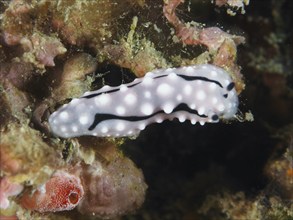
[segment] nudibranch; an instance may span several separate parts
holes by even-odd
[[[190,120],[192,124],[198,122],[202,125],[208,122],[214,123],[219,121],[219,119],[229,119],[234,117],[237,111],[238,105],[238,97],[234,87],[234,83],[227,72],[223,69],[213,65],[205,64],[174,68],[160,69],[149,72],[142,78],[137,78],[133,82],[115,87],[105,86],[98,90],[90,92],[86,92],[82,97],[73,99],[70,103],[66,104],[49,116],[49,124],[53,133],[58,136],[65,138],[75,137],[85,135],[90,135],[102,137],[112,137],[135,136],[149,124],[154,123],[159,123],[164,120],[178,118],[180,122]]]
[[[42,213],[47,212],[54,212],[59,211],[70,210],[74,208],[78,205],[84,194],[83,186],[82,186],[80,178],[65,171],[60,170],[53,174],[51,178],[44,184],[40,186],[34,191],[33,191],[31,195],[29,193],[25,193],[22,197],[20,201],[23,207],[30,210],[37,211]]]

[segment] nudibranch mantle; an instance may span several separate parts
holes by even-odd
[[[206,64],[174,68],[160,69],[149,72],[142,78],[137,78],[133,82],[115,87],[105,86],[98,90],[90,92],[86,92],[83,96],[77,99],[73,99],[70,103],[64,105],[49,117],[49,124],[53,133],[58,136],[66,138],[88,135],[104,137],[112,137],[135,136],[149,124],[154,123],[159,123],[167,119],[170,120],[176,118],[181,122],[189,119],[193,125],[198,122],[202,125],[207,122],[215,123],[222,119],[229,119],[234,117],[237,111],[238,105],[238,97],[232,81],[228,73],[223,69],[213,65]]]

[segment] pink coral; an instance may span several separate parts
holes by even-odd
[[[9,208],[10,203],[8,197],[17,195],[23,190],[23,186],[21,184],[10,182],[8,178],[6,177],[4,177],[0,179],[0,207],[1,209],[5,209]]]
[[[28,38],[26,37],[22,38],[20,42],[24,48],[27,52],[24,55],[25,60],[32,62],[41,66],[55,66],[54,59],[57,55],[63,54],[67,51],[66,49],[58,38],[53,36],[47,36],[43,34],[39,33],[34,33],[33,35]],[[33,60],[35,59],[36,61]]]
[[[80,178],[65,171],[60,170],[53,174],[51,178],[43,185],[39,186],[31,195],[29,193],[25,193],[21,199],[22,206],[28,209],[37,211],[42,213],[45,212],[54,212],[59,211],[70,210],[76,207],[84,195],[84,191],[80,179]]]
[[[27,83],[33,75],[33,67],[31,64],[23,62],[12,62],[10,63],[2,63],[0,67],[0,81],[2,82],[6,80],[6,79],[10,81],[13,85],[14,86],[19,89],[24,89]]]
[[[221,46],[222,42],[226,39],[232,39],[236,45],[244,43],[244,37],[237,36],[229,34],[216,27],[204,28],[199,24],[195,23],[196,25],[186,24],[177,17],[175,11],[179,4],[184,2],[184,0],[166,0],[163,8],[163,12],[168,21],[175,27],[177,37],[185,44],[190,45],[203,45],[207,46],[210,51],[215,51]]]
[[[0,170],[7,173],[11,174],[15,174],[21,170],[21,162],[19,159],[13,158],[13,155],[5,148],[8,146],[0,144]]]

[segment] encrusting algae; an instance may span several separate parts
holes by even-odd
[[[260,109],[270,106],[281,106],[262,114],[283,122],[284,130],[281,134],[293,131],[291,126],[286,127],[292,108],[287,108],[293,91],[288,87],[285,74],[266,74],[268,70],[285,70],[286,67],[269,69],[264,63],[265,59],[252,52],[259,50],[277,62],[282,50],[276,39],[272,42],[273,31],[267,25],[266,41],[270,41],[270,49],[263,46],[252,48],[253,40],[243,36],[243,30],[231,31],[219,26],[226,19],[235,26],[242,24],[247,25],[248,37],[250,25],[255,28],[255,17],[247,18],[245,14],[250,6],[248,0],[229,1],[225,0],[208,1],[178,0],[99,0],[95,1],[79,0],[13,0],[0,2],[0,219],[58,219],[62,220],[85,219],[213,219],[262,218],[265,212],[270,217],[293,218],[292,205],[283,199],[292,200],[292,151],[289,145],[272,150],[271,144],[261,144],[254,133],[265,128],[269,141],[275,128],[270,118],[265,127],[258,121],[255,129],[247,129],[244,116],[249,109],[241,102],[234,122],[217,125],[193,126],[175,133],[164,125],[147,138],[148,151],[143,148],[147,133],[143,133],[135,142],[135,138],[91,137],[59,138],[52,133],[48,118],[61,106],[89,91],[101,88],[106,85],[116,86],[130,82],[138,77],[145,77],[146,73],[159,69],[205,64],[210,67],[219,66],[233,82],[224,85],[219,78],[210,76],[197,78],[199,84],[203,82],[213,88],[214,84],[222,88],[221,98],[226,100],[230,91],[236,96],[246,94],[248,102],[258,101],[258,88],[268,88],[271,92],[262,99]],[[238,162],[237,157],[244,152],[252,152],[247,156],[265,155],[254,163],[273,183],[264,185],[255,196],[248,196],[244,182],[235,187],[236,180],[229,173]],[[188,113],[197,113],[201,118],[206,109],[198,109],[195,105]],[[281,7],[276,7],[274,21],[281,18]],[[244,55],[240,56],[237,48],[244,44]],[[272,193],[271,185],[281,190],[281,194]],[[218,115],[208,115],[207,119],[218,121]],[[245,84],[243,72],[248,72],[249,83]],[[201,99],[207,95],[201,91],[197,96]],[[285,139],[278,139],[280,144],[288,141],[287,135]],[[188,82],[193,76],[181,76]],[[218,142],[223,136],[225,140],[223,146]],[[217,153],[201,157],[208,151]],[[177,93],[176,99],[179,103],[182,99]],[[201,18],[215,16],[216,20]],[[238,102],[228,104],[237,108]],[[195,139],[191,130],[199,134]],[[274,153],[275,157],[270,157],[269,151]],[[224,170],[222,160],[227,161]],[[203,171],[198,167],[210,167]],[[280,28],[277,36],[283,35]],[[131,148],[136,143],[143,145]],[[210,142],[220,146],[209,146]],[[206,21],[200,24],[196,19]],[[147,105],[143,112],[150,110]],[[186,118],[179,117],[182,123]],[[189,160],[190,155],[197,159]],[[223,106],[217,105],[221,112]],[[118,111],[120,106],[112,107]],[[136,112],[129,108],[124,110]],[[129,154],[135,162],[128,158]],[[149,94],[144,94],[147,100]],[[242,126],[246,128],[238,130]]]

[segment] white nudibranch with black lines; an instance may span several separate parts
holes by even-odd
[[[238,97],[230,77],[226,71],[221,68],[208,64],[202,64],[177,68],[159,69],[148,73],[142,78],[137,78],[133,82],[115,87],[105,86],[98,90],[90,92],[86,92],[83,96],[77,99],[73,99],[70,103],[64,105],[49,117],[49,124],[53,133],[58,136],[66,138],[88,135],[103,137],[112,137],[135,136],[149,124],[154,123],[159,123],[167,119],[172,119],[177,118],[181,123],[189,119],[193,125],[198,122],[202,125],[208,122],[216,123],[221,119],[229,119],[234,117],[237,111],[238,105]]]

